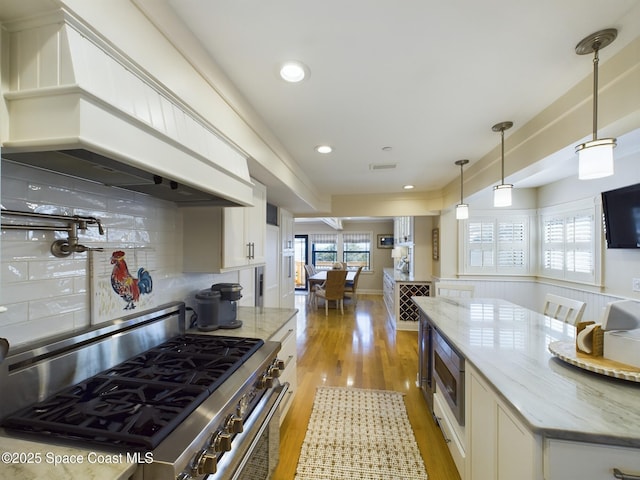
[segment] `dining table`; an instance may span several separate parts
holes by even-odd
[[[309,282],[317,285],[321,284],[325,282],[327,278],[327,270],[320,270],[313,275],[308,278]],[[346,282],[352,282],[354,281],[357,270],[347,270]]]
[[[322,285],[326,281],[327,277],[327,270],[319,270],[314,274],[308,277],[310,295],[308,301],[309,304],[313,303],[314,299],[314,292],[315,288]],[[346,283],[352,282],[354,281],[357,270],[347,270]]]

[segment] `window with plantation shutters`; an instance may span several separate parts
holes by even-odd
[[[544,214],[541,219],[542,237],[541,266],[541,273],[545,276],[562,279],[596,283],[596,254],[595,211],[593,207],[588,209],[554,214]]]
[[[495,266],[494,256],[495,234],[494,232],[495,228],[493,221],[483,221],[469,221],[467,225],[468,231],[467,237],[468,245],[468,262],[470,267],[474,269],[491,268]]]
[[[526,252],[527,248],[526,237],[526,225],[524,220],[523,220],[498,221],[498,268],[507,268],[511,267],[522,268],[526,267]]]
[[[480,274],[528,274],[529,264],[528,253],[529,249],[528,216],[506,216],[501,218],[489,217],[470,218],[466,223],[464,244],[465,248],[465,259],[464,272]]]

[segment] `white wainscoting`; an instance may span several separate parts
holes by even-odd
[[[575,288],[563,287],[542,281],[513,279],[505,280],[466,280],[443,278],[438,280],[453,283],[469,284],[475,286],[475,297],[501,298],[523,306],[535,311],[542,312],[545,294],[550,293],[586,302],[586,308],[582,319],[587,320],[600,321],[606,305],[611,302],[626,299],[622,297],[601,294]]]

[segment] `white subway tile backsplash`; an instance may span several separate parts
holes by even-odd
[[[29,307],[29,319],[31,321],[47,317],[54,317],[58,315],[70,314],[70,313],[86,309],[86,295],[81,293],[31,301]]]
[[[33,281],[38,280],[53,278],[86,276],[88,273],[86,258],[81,258],[73,255],[64,259],[54,259],[47,261],[33,261],[29,263],[29,280]]]
[[[153,271],[155,292],[168,302],[192,298],[194,293],[217,282],[238,282],[237,272],[220,275],[187,275],[182,273],[182,213],[174,204],[130,191],[109,187],[4,161],[2,165],[2,203],[5,208],[22,211],[89,216],[101,219],[107,234],[100,236],[96,225],[89,225],[86,231],[79,231],[79,242],[85,246],[108,248],[135,247],[144,249],[145,268]],[[67,238],[67,232],[2,230],[2,244],[0,250],[2,285],[0,303],[9,309],[0,318],[0,336],[8,338],[12,345],[29,343],[45,337],[89,326],[91,321],[91,299],[89,253],[77,253],[65,258],[56,258],[49,251],[54,240]],[[30,223],[18,217],[15,222]]]
[[[37,319],[32,319],[26,322],[13,324],[2,327],[2,336],[8,339],[11,347],[30,343],[55,334],[65,332],[71,331],[77,328],[73,313],[67,314],[58,314],[54,316]],[[10,310],[2,315],[6,315],[14,310]]]

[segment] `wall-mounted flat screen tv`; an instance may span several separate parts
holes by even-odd
[[[602,200],[605,225],[605,230],[607,245],[608,248],[640,248],[640,184],[633,185],[609,191],[602,192]]]

